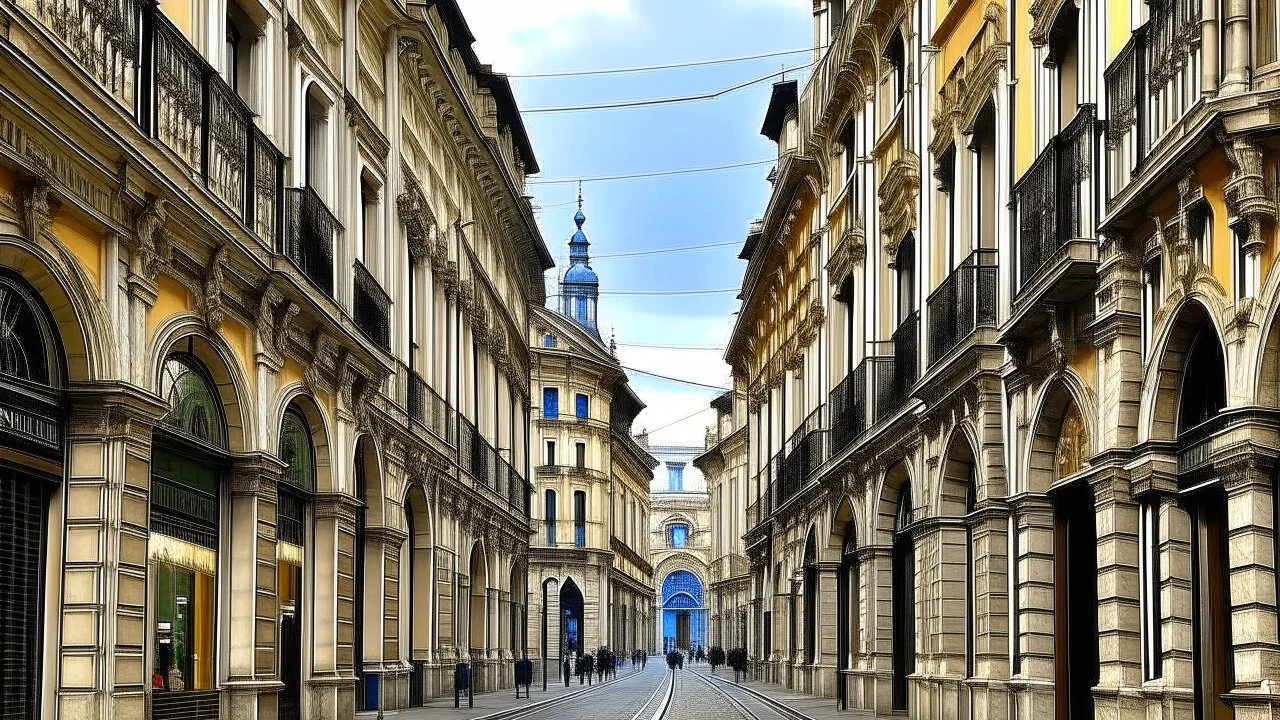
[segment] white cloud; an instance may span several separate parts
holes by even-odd
[[[603,20],[628,21],[636,17],[630,0],[470,0],[459,0],[467,20],[477,40],[476,49],[482,62],[490,63],[499,71],[512,73],[537,69],[537,60],[542,54],[564,50],[580,42],[589,43],[592,36],[590,22]]]

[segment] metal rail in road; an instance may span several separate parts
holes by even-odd
[[[659,678],[650,672],[640,671],[627,674],[616,679],[600,683],[553,698],[499,711],[478,717],[473,720],[532,720],[546,718],[558,720],[569,718],[601,717],[600,706],[619,697],[649,698],[633,716],[628,713],[617,717],[621,720],[662,720],[671,699],[673,689],[669,672],[664,673],[667,681],[660,682],[651,694],[646,695],[647,687],[635,681],[646,678],[651,681]],[[666,692],[653,713],[646,716],[645,711],[651,706],[665,686]],[[634,702],[628,702],[626,708],[635,707]]]
[[[701,681],[721,695],[736,708],[740,711],[744,720],[814,720],[809,716],[804,714],[775,699],[736,683],[699,672],[693,672]],[[752,709],[747,706],[752,704],[756,709]],[[735,693],[741,696],[736,698]]]

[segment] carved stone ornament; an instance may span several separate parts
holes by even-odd
[[[431,244],[432,230],[436,223],[435,218],[427,203],[419,185],[406,166],[402,171],[406,189],[395,199],[400,220],[405,224],[408,249],[414,262],[421,262],[428,259],[431,253]]]
[[[1265,179],[1262,150],[1249,137],[1241,135],[1231,138],[1219,137],[1219,141],[1225,152],[1233,171],[1224,188],[1225,200],[1234,217],[1232,225],[1244,227],[1243,251],[1253,254],[1260,253],[1265,245],[1265,239],[1262,232],[1262,223],[1274,224],[1277,219],[1277,205]]]
[[[1063,419],[1056,455],[1058,478],[1066,477],[1088,467],[1087,461],[1089,444],[1085,424],[1079,410],[1075,404],[1071,403]]]
[[[1072,314],[1069,307],[1055,305],[1049,310],[1051,335],[1050,344],[1054,357],[1056,371],[1062,371],[1068,364],[1075,353],[1076,343]]]
[[[228,245],[222,244],[212,254],[208,263],[200,291],[197,304],[201,315],[207,327],[211,330],[218,330],[225,316],[225,311],[222,298],[225,287],[224,265],[227,261]]]
[[[33,242],[39,242],[51,229],[52,222],[58,211],[61,204],[48,177],[34,176],[19,183],[17,193],[23,234]]]
[[[264,352],[278,362],[282,362],[288,353],[289,341],[295,321],[301,309],[296,303],[284,297],[275,285],[268,283],[264,289],[259,303],[257,325],[259,340]]]
[[[336,344],[335,340],[321,329],[317,328],[312,336],[311,351],[311,361],[306,365],[303,376],[304,382],[310,391],[314,394],[333,391],[333,385],[325,381],[325,374],[323,369]]]
[[[167,215],[167,204],[163,198],[151,196],[135,218],[135,245],[136,263],[134,271],[148,281],[154,281],[157,274],[170,264],[172,256],[172,239],[165,226]]]

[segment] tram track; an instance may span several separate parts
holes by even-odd
[[[694,672],[693,674],[703,683],[722,697],[741,713],[742,720],[814,720],[811,717],[791,708],[784,703],[736,683],[708,674]]]
[[[662,720],[670,701],[673,688],[667,672],[657,678],[651,673],[639,671],[574,691],[558,697],[496,712],[478,717],[473,720],[532,720],[586,717],[614,717],[618,720]],[[624,697],[631,697],[648,688],[631,689],[636,681],[646,679],[651,680],[660,679],[659,683],[634,715],[630,714],[631,702],[614,710],[625,710],[625,716],[616,713],[601,712],[601,707],[607,704],[621,693]],[[665,686],[667,691],[657,704],[654,714],[646,715],[645,711],[654,705]]]

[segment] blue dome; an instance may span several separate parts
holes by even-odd
[[[576,263],[567,270],[563,281],[566,283],[585,283],[598,284],[598,276],[589,265]]]

